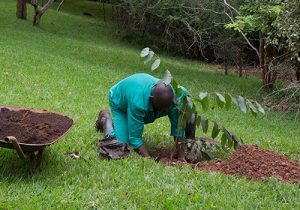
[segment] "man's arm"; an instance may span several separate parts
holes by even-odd
[[[186,162],[185,157],[185,140],[184,135],[185,137],[184,130],[185,129],[178,130],[178,118],[179,112],[176,108],[172,108],[174,109],[168,115],[170,120],[171,126],[171,134],[174,138],[175,145],[176,151],[177,157],[178,155],[178,160],[185,162]]]
[[[145,157],[149,157],[150,156],[147,150],[143,144],[142,137],[144,126],[144,115],[145,115],[144,111],[141,110],[131,106],[128,106],[128,110],[127,111],[128,116],[129,140],[130,144],[133,146],[135,151],[139,154]]]

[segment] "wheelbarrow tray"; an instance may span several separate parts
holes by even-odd
[[[26,111],[30,111],[34,113],[38,113],[43,114],[43,113],[52,114],[59,116],[68,120],[71,122],[69,128],[61,135],[56,138],[52,139],[52,140],[45,143],[39,144],[35,144],[18,142],[18,143],[23,151],[23,152],[28,153],[30,153],[41,150],[46,146],[48,146],[54,143],[64,136],[70,129],[73,126],[74,122],[72,119],[67,116],[60,113],[53,112],[49,112],[45,110],[38,110],[27,108],[11,106],[0,106],[0,112],[2,108],[7,109],[10,111],[20,111],[24,110]],[[4,139],[0,139],[0,147],[8,148],[11,149],[15,149],[14,145],[10,142]]]

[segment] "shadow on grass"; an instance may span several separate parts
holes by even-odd
[[[22,179],[29,180],[33,178],[36,180],[43,179],[43,180],[52,177],[54,177],[61,173],[64,167],[61,163],[61,159],[59,157],[55,157],[55,153],[54,155],[50,148],[46,148],[43,154],[42,161],[40,168],[35,170],[31,176],[29,173],[29,160],[24,160],[19,157],[15,150],[7,149],[0,149],[1,162],[0,175],[1,179],[5,180],[14,181]]]

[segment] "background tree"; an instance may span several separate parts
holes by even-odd
[[[38,26],[40,24],[40,20],[43,14],[50,8],[52,4],[55,0],[48,0],[46,4],[44,4],[44,1],[41,1],[41,5],[39,5],[38,0],[17,0],[16,13],[17,18],[24,19],[28,18],[27,17],[27,10],[26,3],[30,3],[34,8],[34,15],[33,24],[34,26]]]
[[[227,28],[231,28],[237,31],[242,34],[244,38],[251,47],[256,53],[259,60],[259,66],[261,70],[262,74],[262,78],[264,89],[271,90],[276,79],[276,71],[270,68],[270,63],[279,56],[279,52],[275,46],[270,43],[266,41],[268,37],[273,30],[273,26],[272,24],[280,13],[282,8],[282,1],[278,0],[249,0],[245,1],[243,5],[239,7],[239,11],[225,0],[224,0],[224,4],[226,7],[225,13],[231,21],[231,23],[226,25]],[[259,43],[258,45],[251,42],[251,38],[257,38]],[[236,16],[233,15],[235,12]]]
[[[281,12],[272,24],[273,30],[269,36],[268,42],[278,47],[282,51],[283,57],[285,61],[292,64],[295,70],[296,74],[296,80],[299,84],[300,80],[300,0],[287,0],[283,3]]]
[[[239,48],[245,47],[245,45],[235,45],[238,40],[241,40],[241,36],[237,32],[224,29],[224,23],[229,21],[224,13],[222,13],[223,7],[219,0],[208,1],[178,0],[174,1],[170,0],[163,1],[157,0],[149,1],[127,0],[121,0],[119,6],[122,10],[118,19],[118,24],[126,37],[141,37],[141,44],[148,44],[154,49],[164,49],[175,54],[180,54],[192,58],[202,59],[210,62],[217,61],[225,65],[223,66],[232,65],[234,60],[240,59],[231,57],[241,55],[234,52]],[[225,49],[226,53],[221,54]],[[242,51],[245,49],[240,49],[237,51]],[[239,1],[235,1],[239,5]],[[213,12],[211,8],[215,8]]]
[[[169,0],[162,1],[158,0],[149,1],[129,0],[119,0],[118,6],[121,10],[118,20],[118,24],[121,30],[121,35],[127,39],[135,40],[140,36],[140,44],[146,44],[150,46],[154,49],[164,49],[173,53],[212,62],[223,63],[226,75],[228,72],[228,66],[233,65],[237,65],[241,74],[243,65],[251,63],[251,65],[258,65],[262,75],[262,84],[266,90],[271,90],[277,79],[279,66],[288,59],[293,60],[293,68],[298,69],[300,65],[297,58],[299,46],[299,10],[300,0],[247,0],[243,1],[235,0],[228,1],[224,0],[205,0],[201,1],[187,0],[177,0],[173,1]],[[297,81],[300,76],[300,70],[296,70]],[[288,58],[285,54],[294,55]],[[250,46],[253,51],[249,51]]]
[[[22,19],[26,19],[27,17],[27,8],[26,3],[30,3],[30,0],[17,0],[16,5],[16,14],[17,18]]]
[[[52,4],[55,0],[48,0],[48,1],[45,5],[41,4],[44,6],[39,6],[38,1],[39,0],[31,0],[31,4],[33,5],[34,9],[34,17],[33,24],[34,26],[38,26],[40,24],[40,20],[42,16],[46,11],[46,10],[50,8]]]

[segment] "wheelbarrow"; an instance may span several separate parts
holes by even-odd
[[[29,174],[32,174],[34,170],[40,167],[44,148],[54,143],[63,137],[70,129],[73,126],[74,122],[71,118],[59,113],[49,112],[45,110],[37,110],[18,107],[4,106],[0,106],[0,147],[11,149],[15,149],[19,157],[25,160],[29,160]],[[44,125],[44,127],[40,125]]]

